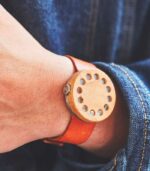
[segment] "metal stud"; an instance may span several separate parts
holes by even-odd
[[[70,93],[71,89],[71,85],[67,83],[64,87],[63,91],[64,95],[68,95]]]

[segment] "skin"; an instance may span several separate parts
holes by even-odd
[[[64,85],[74,72],[73,66],[71,62],[68,58],[57,55],[50,52],[40,45],[2,6],[0,6],[0,66],[1,70],[0,75],[0,135],[0,153],[8,152],[23,145],[24,144],[47,137],[54,137],[62,134],[68,125],[70,118],[70,113],[66,106],[62,91]],[[118,150],[124,146],[126,142],[128,133],[128,117],[126,112],[125,108],[124,104],[119,104],[118,102],[121,98],[119,90],[116,85],[117,91],[117,99],[119,99],[111,116],[107,119],[97,124],[92,134],[86,142],[78,146],[93,153],[94,153],[104,158],[110,158],[114,156]]]

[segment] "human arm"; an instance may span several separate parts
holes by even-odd
[[[1,7],[0,21],[1,23],[0,29],[1,39],[1,61],[1,82],[1,91],[3,92],[2,101],[7,101],[3,105],[4,110],[1,112],[6,114],[2,118],[3,131],[1,131],[1,135],[3,135],[3,139],[1,141],[1,152],[9,151],[22,145],[29,142],[46,137],[51,137],[59,135],[64,131],[69,121],[70,114],[65,104],[62,93],[62,89],[65,83],[70,77],[74,70],[71,62],[67,58],[63,57],[63,58],[50,52],[45,49],[27,33],[24,28]],[[116,113],[120,115],[119,111],[114,113],[108,120],[97,125],[92,135],[86,143],[81,145],[81,147],[90,151],[97,151],[97,149],[102,150],[105,145],[109,144],[110,149],[110,144],[114,147],[112,142],[114,141],[114,130],[113,128],[116,121]],[[125,138],[117,142],[117,150],[123,145],[126,138],[126,133],[122,134]],[[122,125],[118,124],[116,125],[123,128],[127,132],[128,124]],[[10,125],[6,128],[6,120],[10,122]],[[13,102],[11,105],[8,101]],[[17,137],[13,135],[17,133]],[[8,88],[5,86],[9,84]],[[113,154],[116,149],[114,149]],[[9,116],[12,115],[12,118]],[[57,122],[53,122],[57,120]]]

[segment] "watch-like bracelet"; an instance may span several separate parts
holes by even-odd
[[[52,138],[48,138],[44,140],[47,143],[64,143],[79,144],[84,143],[88,139],[92,132],[96,124],[97,123],[109,117],[111,114],[115,105],[116,99],[116,95],[114,86],[112,81],[108,75],[99,69],[94,65],[90,63],[80,60],[71,56],[66,56],[71,60],[73,64],[75,69],[75,73],[73,75],[68,81],[64,87],[64,91],[63,91],[65,98],[66,104],[71,114],[71,118],[66,130],[61,136],[56,137]]]

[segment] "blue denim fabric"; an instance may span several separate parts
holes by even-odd
[[[89,0],[32,0],[1,0],[2,5],[42,44],[46,48],[58,54],[69,54],[94,63],[98,67],[102,69],[109,74],[119,87],[122,93],[122,103],[127,103],[127,109],[130,121],[128,141],[125,147],[117,153],[115,158],[104,164],[96,157],[72,145],[67,145],[63,148],[61,148],[36,142],[26,145],[12,152],[6,154],[0,155],[0,171],[76,171],[106,171],[110,170],[125,171],[150,171],[150,0]]]

